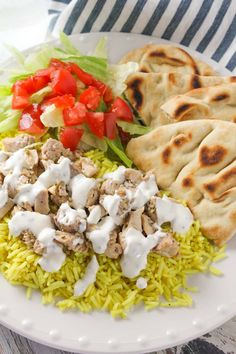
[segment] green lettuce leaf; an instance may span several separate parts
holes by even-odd
[[[125,91],[126,87],[125,81],[129,75],[138,71],[139,66],[137,63],[133,62],[129,62],[125,64],[115,65],[110,65],[108,69],[109,73],[108,78],[106,82],[112,89],[113,93],[117,96],[119,96]]]
[[[92,54],[94,57],[98,57],[107,59],[108,58],[107,47],[107,37],[102,37],[99,41],[95,49]]]
[[[10,96],[12,92],[12,86],[10,85],[0,85],[0,97],[3,96]]]
[[[18,124],[18,122],[21,112],[19,111],[8,110],[8,111],[2,114],[0,112],[0,133],[1,133],[13,130],[17,128]]]
[[[52,88],[48,86],[45,87],[31,95],[30,99],[31,103],[40,103],[48,93],[52,92]]]
[[[106,152],[108,147],[106,141],[102,139],[97,138],[96,136],[86,131],[85,131],[82,136],[81,141],[94,148],[100,149],[101,150],[105,152]]]
[[[60,41],[64,49],[64,51],[65,53],[79,56],[80,54],[80,52],[76,49],[67,35],[63,32],[61,32],[60,35]]]
[[[118,119],[117,124],[118,126],[122,128],[123,131],[131,134],[132,135],[143,135],[151,131],[152,129],[149,127],[138,124],[130,123],[125,121],[119,120]]]
[[[108,146],[119,158],[127,167],[131,167],[133,163],[127,156],[125,152],[119,138],[114,140],[111,140],[107,138],[105,138],[105,142],[106,141]]]
[[[76,63],[79,67],[96,78],[102,81],[106,81],[107,77],[108,79],[107,60],[104,58],[99,58],[92,56],[79,56],[81,57],[75,56],[70,56],[60,59],[63,61],[67,61]]]

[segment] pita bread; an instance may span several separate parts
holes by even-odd
[[[200,119],[215,119],[231,121],[236,123],[236,83],[232,84],[196,89],[191,91],[183,95],[176,96],[167,101],[161,106],[161,110],[167,114],[172,123],[185,120]]]
[[[169,190],[174,198],[179,199],[186,200],[195,218],[199,220],[202,226],[203,233],[210,239],[214,240],[216,244],[220,245],[231,238],[236,230],[236,124],[230,122],[215,120],[199,120],[195,121],[186,121],[165,126],[159,127],[147,134],[131,140],[127,147],[127,154],[134,162],[137,167],[144,171],[153,170],[156,176],[158,186],[162,189]]]
[[[185,75],[178,73],[151,73],[147,74],[143,73],[135,73],[130,75],[126,81],[127,88],[125,94],[132,105],[140,115],[146,125],[154,127],[166,124],[171,123],[169,117],[160,108],[165,102],[173,96],[180,94],[184,94],[194,89],[219,85],[236,82],[236,77],[205,76],[191,75]]]
[[[149,44],[141,48],[138,48],[128,53],[121,59],[120,63],[126,63],[132,61],[139,63],[140,66],[139,71],[147,73],[154,72],[158,73],[161,72],[176,72],[184,74],[193,74],[202,75],[206,76],[217,75],[215,71],[207,64],[199,60],[192,57],[191,55],[181,48],[170,45],[153,44]]]

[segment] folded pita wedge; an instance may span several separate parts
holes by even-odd
[[[235,83],[212,87],[202,88],[193,90],[183,95],[176,96],[167,101],[161,106],[161,110],[167,114],[171,122],[176,122],[185,120],[200,119],[206,118],[211,119],[215,119],[231,121],[236,123],[236,83]]]
[[[153,170],[156,176],[157,182],[160,188],[171,192],[173,197],[179,199],[186,200],[195,218],[200,220],[204,234],[210,239],[214,240],[216,244],[220,245],[231,238],[236,231],[236,124],[230,122],[215,120],[198,120],[196,121],[186,121],[156,128],[148,134],[142,136],[131,140],[127,147],[127,154],[134,162],[138,168],[144,171]]]
[[[226,84],[234,82],[236,83],[236,77],[205,76],[191,75],[185,75],[178,73],[151,73],[147,74],[143,73],[135,73],[130,75],[126,81],[127,88],[125,94],[132,105],[137,111],[146,124],[154,127],[170,123],[171,121],[166,113],[161,110],[161,106],[170,98],[179,94],[184,94],[194,89]]]
[[[215,71],[207,64],[197,59],[192,57],[191,55],[181,48],[170,45],[156,44],[150,44],[140,48],[134,49],[125,55],[120,61],[120,63],[126,63],[132,61],[139,63],[139,71],[148,73],[151,72],[176,72],[184,74],[210,75],[217,75]]]

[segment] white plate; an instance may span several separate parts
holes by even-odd
[[[25,289],[12,286],[0,276],[0,323],[29,338],[44,344],[61,349],[71,351],[83,353],[142,353],[170,347],[193,339],[215,328],[236,315],[236,279],[235,275],[236,263],[236,239],[229,243],[227,252],[228,257],[216,266],[225,273],[222,277],[199,275],[192,277],[190,284],[199,287],[199,292],[192,295],[195,305],[191,308],[157,309],[146,313],[141,307],[131,312],[128,320],[113,320],[109,314],[96,312],[89,314],[82,314],[78,312],[61,313],[58,309],[52,306],[41,306],[39,294],[34,294],[32,300],[27,300],[25,296]],[[111,33],[107,34],[111,62],[115,62],[124,54],[133,48],[142,46],[151,41],[155,43],[166,42],[153,37],[138,35],[131,35]],[[70,38],[83,51],[88,51],[93,49],[98,40],[103,34],[94,34],[75,35]],[[190,52],[212,65],[223,74],[227,74],[227,70],[219,67],[215,63],[201,55],[190,50]]]

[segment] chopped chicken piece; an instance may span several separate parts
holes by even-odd
[[[0,209],[0,220],[13,208],[14,204],[13,200],[9,198],[5,205],[1,208]]]
[[[26,134],[22,134],[12,138],[6,138],[2,140],[3,145],[5,150],[9,152],[16,152],[16,151],[34,143],[35,143],[35,138],[32,136]]]
[[[23,242],[31,249],[33,249],[34,252],[39,255],[42,255],[44,250],[44,246],[38,241],[32,232],[28,230],[24,230],[20,235]]]
[[[32,211],[33,210],[31,205],[27,202],[23,202],[18,205],[19,207],[19,209],[20,207],[22,211]]]
[[[168,233],[166,237],[163,237],[156,247],[152,250],[155,252],[156,252],[162,256],[171,257],[173,257],[177,255],[179,250],[179,246],[178,242],[174,239],[171,233]]]
[[[59,209],[57,212],[56,216],[54,217],[54,221],[59,230],[65,232],[72,233],[81,232],[85,231],[86,227],[86,223],[85,219],[86,215],[85,211],[81,209],[79,210],[75,210],[70,208],[68,204],[63,204]]]
[[[81,157],[79,160],[75,161],[72,165],[72,170],[78,174],[78,173],[82,173],[83,174],[87,177],[92,177],[97,174],[98,170],[98,168],[91,159],[85,157]]]
[[[114,230],[110,232],[110,239],[107,245],[107,247],[105,251],[105,255],[110,258],[115,259],[117,259],[122,253],[122,249],[121,245],[117,242],[118,235],[118,231],[116,230]]]
[[[132,227],[140,231],[142,231],[142,214],[144,210],[144,208],[140,208],[138,209],[130,212],[129,217],[126,223],[123,228],[123,229],[127,229]]]
[[[59,184],[54,185],[48,189],[50,196],[51,201],[58,206],[68,201],[69,200],[69,196],[67,190],[66,191],[66,186],[64,182],[57,183]]]
[[[156,205],[156,199],[155,197],[151,197],[149,201],[146,203],[145,210],[146,214],[150,217],[153,222],[157,222]]]
[[[48,169],[48,167],[54,163],[53,161],[48,159],[49,160],[40,159],[40,163],[44,169],[44,170]]]
[[[126,169],[124,173],[126,180],[128,183],[125,182],[125,186],[127,183],[127,185],[136,186],[141,183],[143,179],[143,175],[142,174],[139,170],[131,169]]]
[[[102,183],[100,191],[102,195],[103,194],[114,195],[116,191],[117,191],[120,186],[121,183],[118,181],[113,180],[108,178]]]
[[[55,162],[62,156],[67,157],[71,159],[73,159],[73,154],[69,149],[65,149],[61,142],[57,140],[51,138],[46,141],[46,142],[42,147],[42,159],[49,160],[53,160],[51,161]]]
[[[86,207],[89,207],[97,204],[99,199],[99,190],[98,183],[97,185],[90,189],[89,193],[88,194],[86,205]]]
[[[76,233],[74,234],[57,230],[56,233],[55,239],[58,243],[63,245],[64,246],[69,250],[71,250],[77,252],[87,252],[89,249],[89,243],[87,242],[86,241],[82,233]]]
[[[35,199],[34,206],[34,211],[43,214],[48,214],[50,210],[49,205],[48,191],[49,190],[45,189],[41,191],[37,194],[37,195]]]
[[[23,169],[21,173],[21,175],[18,180],[20,184],[28,184],[28,183],[32,184],[36,182],[37,178],[37,176],[34,170],[24,169]]]
[[[42,255],[44,251],[44,247],[42,243],[36,239],[34,243],[33,248],[34,252],[39,255]]]
[[[37,150],[33,149],[31,150],[27,150],[26,148],[25,153],[26,158],[25,161],[26,165],[25,168],[27,169],[31,169],[38,164],[39,159]]]
[[[24,230],[21,234],[21,236],[20,234],[22,240],[29,248],[33,248],[34,244],[36,240],[36,239],[34,235],[31,231],[27,230]]]
[[[152,220],[148,215],[144,214],[142,214],[141,218],[142,222],[142,226],[143,230],[146,235],[153,234],[156,230],[155,225],[154,227],[154,222]]]

